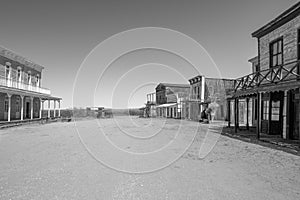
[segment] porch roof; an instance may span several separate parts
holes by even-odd
[[[43,100],[62,100],[62,98],[58,97],[56,97],[46,94],[35,92],[27,90],[18,89],[10,87],[0,86],[0,91],[1,93],[5,93],[13,95],[31,96],[35,97],[40,98]]]
[[[278,84],[266,85],[254,88],[243,90],[238,90],[231,95],[233,99],[235,97],[249,96],[254,95],[258,92],[272,92],[279,91],[290,90],[300,88],[300,81],[294,81],[292,82],[287,82],[280,84],[279,82]]]
[[[168,107],[176,105],[178,103],[168,103],[164,104],[157,106],[157,108],[166,107]]]

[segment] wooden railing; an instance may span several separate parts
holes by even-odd
[[[2,86],[14,88],[24,90],[40,93],[49,95],[51,94],[49,89],[43,88],[36,86],[32,85],[19,81],[18,81],[0,76],[0,86]]]
[[[300,61],[295,61],[297,62],[292,62],[282,65],[268,69],[259,71],[242,77],[235,80],[234,83],[234,89],[235,91],[240,90],[246,90],[252,88],[280,83],[284,82],[293,81],[299,81],[300,79],[300,75],[299,71],[300,67]]]

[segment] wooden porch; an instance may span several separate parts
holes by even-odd
[[[228,114],[229,118],[228,127],[233,125],[236,133],[243,127],[248,131],[250,127],[256,129],[256,138],[259,139],[263,135],[268,135],[279,136],[284,139],[299,140],[300,142],[299,132],[300,134],[300,112],[299,108],[300,100],[300,75],[299,70],[300,66],[299,61],[296,61],[268,69],[256,72],[237,79],[234,82],[234,90],[228,99]]]

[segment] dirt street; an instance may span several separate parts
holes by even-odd
[[[200,125],[196,122],[173,120],[133,118],[120,117],[115,119],[86,120],[68,123],[55,123],[40,125],[29,125],[1,130],[0,135],[0,199],[54,199],[105,199],[177,199],[181,200],[190,199],[223,199],[236,200],[245,199],[261,199],[265,200],[300,199],[300,157],[280,151],[240,141],[220,135],[220,123],[208,125]]]

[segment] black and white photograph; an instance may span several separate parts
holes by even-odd
[[[253,200],[300,200],[300,1],[294,0],[137,0],[93,0],[81,1],[11,0],[1,1],[0,22],[0,200]]]

